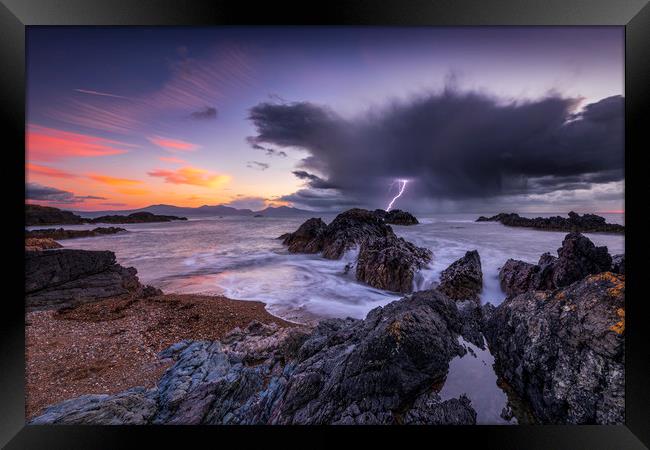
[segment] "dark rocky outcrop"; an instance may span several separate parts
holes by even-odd
[[[69,211],[64,211],[57,208],[31,204],[25,204],[25,222],[26,226],[43,225],[70,224],[80,224],[87,223],[85,219]]]
[[[188,218],[169,215],[158,215],[148,212],[136,212],[126,216],[120,215],[111,215],[101,216],[91,219],[87,219],[87,223],[110,223],[119,224],[140,223],[163,222],[168,222],[176,220],[186,220]]]
[[[599,232],[622,233],[626,230],[623,225],[606,223],[605,218],[592,214],[585,214],[581,216],[572,211],[568,213],[568,218],[559,216],[555,216],[546,218],[541,217],[533,218],[528,218],[522,217],[515,213],[501,213],[491,217],[480,216],[475,222],[483,222],[490,221],[499,222],[507,226],[532,228],[553,231],[578,232]]]
[[[117,227],[98,227],[91,230],[66,230],[62,228],[55,229],[55,228],[26,231],[26,237],[31,238],[47,238],[59,240],[76,238],[93,237],[102,235],[113,234],[127,231],[123,228]]]
[[[614,255],[612,258],[612,272],[620,274],[625,274],[625,256],[624,254],[620,254],[618,255]]]
[[[54,240],[50,238],[29,238],[29,237],[25,239],[25,251],[36,251],[54,249],[58,248],[62,248],[63,246]]]
[[[365,241],[361,246],[356,266],[356,279],[377,288],[396,292],[407,293],[413,291],[413,281],[416,273],[431,261],[432,255],[430,250],[418,247],[402,238],[386,237]]]
[[[416,217],[410,213],[402,210],[391,210],[384,215],[384,221],[389,224],[400,225],[415,225],[419,223]]]
[[[528,401],[537,420],[544,423],[593,424],[622,424],[624,420],[624,333],[625,329],[624,288],[624,276],[605,272],[589,276],[562,289],[549,291],[530,291],[508,298],[500,305],[485,312],[487,317],[484,330],[490,349],[496,360],[495,367],[497,371],[517,394]]]
[[[127,294],[141,295],[161,292],[154,288],[146,288],[141,285],[136,275],[137,271],[132,267],[126,268],[116,263],[115,254],[109,251],[93,251],[66,249],[26,252],[25,261],[25,282],[26,306],[28,310],[56,308]]]
[[[346,251],[360,245],[367,240],[385,237],[395,237],[391,227],[385,224],[382,219],[370,211],[356,208],[341,213],[328,225],[324,226],[322,220],[315,218],[310,219],[301,225],[297,231],[280,236],[285,244],[291,246],[291,251],[298,253],[315,253],[322,252],[323,257],[330,259],[340,259]]]
[[[295,232],[286,234],[282,236],[283,244],[288,246],[289,253],[317,253],[322,251],[323,241],[323,234],[328,226],[319,218],[311,218],[302,224]]]
[[[438,289],[450,298],[456,300],[479,300],[479,295],[482,290],[483,277],[482,273],[480,257],[476,250],[466,252],[463,257],[454,262],[446,269],[441,273],[440,282]]]
[[[594,274],[610,270],[612,265],[612,259],[608,252],[607,247],[597,247],[586,237],[578,233],[570,233],[565,236],[562,245],[558,250],[558,258],[546,253],[542,255],[537,265],[515,260],[508,260],[500,270],[499,275],[502,289],[509,295],[515,295],[531,290],[538,290],[553,289],[566,286],[585,277],[590,274]]]
[[[477,416],[466,397],[443,401],[433,388],[445,379],[451,359],[466,353],[458,338],[462,331],[461,317],[454,302],[436,291],[424,291],[370,312],[365,320],[335,319],[323,321],[312,331],[271,326],[253,323],[245,330],[236,330],[220,342],[184,341],[171,346],[160,355],[174,359],[175,363],[152,389],[135,388],[116,395],[87,395],[50,407],[31,423],[104,424],[437,424],[474,424]]]

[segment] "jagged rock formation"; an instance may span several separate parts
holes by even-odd
[[[63,246],[54,240],[50,238],[29,238],[29,237],[25,239],[25,251],[35,251],[46,250],[51,249],[62,248]]]
[[[415,225],[419,223],[416,217],[410,213],[402,210],[391,210],[383,216],[384,221],[389,224],[400,225]]]
[[[370,312],[365,320],[335,319],[322,321],[312,332],[293,328],[279,329],[253,322],[245,331],[236,330],[220,342],[184,341],[170,347],[162,355],[176,360],[153,389],[135,388],[116,395],[86,395],[51,407],[31,423],[104,424],[448,424],[474,424],[477,416],[466,397],[442,401],[433,388],[445,379],[451,358],[467,352],[458,339],[462,332],[461,317],[454,302],[435,290],[421,292]]]
[[[572,211],[568,213],[568,218],[556,216],[545,218],[540,217],[534,218],[524,218],[515,213],[501,213],[491,217],[480,216],[475,222],[495,221],[507,226],[520,227],[525,227],[553,231],[578,232],[604,232],[623,233],[625,229],[624,225],[606,223],[605,218],[592,214],[585,214],[581,216]]]
[[[520,261],[509,259],[500,270],[499,275],[501,287],[508,295],[514,295],[531,290],[553,289],[566,286],[585,277],[585,276],[610,270],[612,265],[612,259],[608,252],[606,247],[597,247],[587,238],[579,233],[570,233],[565,236],[562,245],[558,250],[558,258],[546,253],[541,256],[538,264],[534,265]]]
[[[319,253],[322,249],[322,239],[327,226],[320,218],[311,218],[302,224],[295,232],[286,234],[282,236],[283,244],[288,246],[289,253]]]
[[[397,292],[408,293],[413,290],[413,281],[416,273],[431,261],[432,255],[430,250],[418,247],[402,238],[387,237],[365,241],[361,246],[356,266],[356,278],[376,288]]]
[[[26,236],[29,238],[47,238],[59,240],[76,238],[91,237],[99,236],[100,235],[113,234],[127,231],[123,228],[115,227],[98,227],[91,230],[66,230],[62,228],[38,229],[39,230],[26,231]]]
[[[130,293],[136,295],[149,294],[162,292],[154,288],[141,286],[134,267],[126,268],[116,263],[115,254],[109,251],[93,251],[66,249],[55,250],[26,252],[25,261],[25,280],[26,306],[27,310],[57,308]]]
[[[487,317],[484,332],[495,359],[497,371],[517,393],[528,401],[537,419],[543,423],[594,424],[622,424],[624,420],[624,342],[625,320],[624,297],[624,276],[603,272],[586,278],[560,290],[530,291],[509,298],[496,308],[484,309]]]
[[[476,250],[466,252],[463,257],[457,260],[441,273],[440,282],[438,289],[450,298],[457,300],[479,300],[479,295],[482,290],[483,277],[482,273],[480,257]]]

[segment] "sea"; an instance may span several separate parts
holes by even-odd
[[[294,231],[309,216],[284,218],[272,217],[225,216],[221,217],[189,217],[187,221],[117,225],[129,231],[112,235],[59,241],[67,248],[114,251],[120,265],[136,267],[141,282],[158,287],[167,293],[186,293],[220,295],[234,299],[263,301],[270,313],[294,322],[311,323],[323,318],[364,318],[370,310],[401,298],[402,294],[375,289],[355,280],[354,270],[345,273],[345,265],[355,261],[358,250],[351,250],[340,260],[328,260],[316,255],[290,254],[278,238],[282,234]],[[536,263],[542,253],[549,252],[555,256],[566,233],[509,227],[496,222],[474,222],[480,214],[431,214],[418,216],[420,224],[412,226],[392,226],[397,235],[433,252],[433,262],[416,275],[414,290],[424,290],[438,282],[441,271],[470,250],[477,250],[481,259],[484,281],[481,302],[498,305],[506,298],[499,285],[498,270],[510,258]],[[491,354],[463,341],[471,350],[464,357],[452,359],[447,380],[440,393],[443,398],[452,398],[464,393],[469,396],[478,414],[477,422],[483,424],[504,424],[517,423],[518,418],[506,419],[500,414],[508,402],[506,394],[498,385]],[[598,246],[606,246],[612,255],[624,253],[624,235],[585,233]],[[601,214],[608,222],[624,224],[624,214]],[[65,226],[65,229],[90,229],[100,225]],[[533,214],[520,214],[527,217],[559,215],[565,214]],[[328,224],[336,215],[319,215]]]

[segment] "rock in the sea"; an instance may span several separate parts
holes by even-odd
[[[476,250],[466,252],[463,257],[455,261],[441,273],[440,282],[438,289],[453,300],[479,300],[479,295],[482,290],[483,277],[482,273],[480,257]]]
[[[539,290],[554,289],[567,286],[589,275],[609,271],[612,264],[612,259],[608,252],[607,247],[597,247],[586,237],[579,233],[575,232],[566,235],[556,257],[546,253],[541,256],[538,264],[534,265],[516,260],[508,260],[500,270],[499,275],[502,289],[509,295],[514,295],[531,290]]]
[[[581,216],[572,211],[568,213],[568,218],[559,216],[547,217],[528,218],[522,217],[515,213],[501,213],[491,217],[480,216],[475,222],[485,222],[490,221],[499,222],[506,226],[521,227],[526,227],[554,231],[579,232],[608,232],[623,233],[625,229],[624,225],[606,223],[605,218],[592,214],[585,214]]]
[[[112,223],[119,224],[140,223],[163,222],[168,222],[176,220],[187,220],[187,217],[182,217],[170,215],[159,215],[144,211],[130,214],[125,216],[123,215],[109,215],[101,216],[91,219],[86,219],[88,223]]]
[[[491,352],[495,356],[497,373],[502,376],[517,394],[528,401],[538,421],[545,423],[566,424],[622,424],[624,420],[624,337],[625,331],[624,276],[603,272],[586,278],[565,288],[552,291],[531,291],[509,298],[490,312],[484,330]]]
[[[132,267],[126,268],[116,263],[115,254],[109,251],[93,251],[69,249],[55,249],[57,250],[27,252],[25,258],[25,280],[26,306],[28,310],[54,308],[62,307],[130,293],[140,295],[144,288],[140,283],[136,275],[137,271]]]
[[[25,222],[26,226],[41,225],[70,224],[82,224],[86,222],[86,220],[79,216],[69,211],[64,211],[57,208],[30,204],[25,204]]]
[[[415,225],[419,223],[416,217],[410,213],[402,210],[391,210],[384,215],[384,221],[389,224],[400,225]]]
[[[437,291],[423,291],[370,312],[365,320],[343,319],[324,320],[312,331],[253,323],[245,330],[235,330],[220,342],[184,341],[167,348],[160,356],[176,360],[153,389],[145,391],[135,389],[111,396],[85,396],[50,407],[31,423],[67,423],[234,424],[475,424],[476,414],[467,398],[442,400],[433,388],[445,379],[451,358],[465,354],[466,350],[459,342],[463,324],[455,303]]]
[[[612,258],[612,272],[620,274],[625,274],[625,255],[623,254],[617,254],[619,255],[614,255]]]
[[[322,252],[323,257],[330,259],[340,259],[346,251],[360,245],[367,240],[385,237],[395,237],[391,227],[385,224],[383,220],[371,211],[355,208],[341,213],[326,227],[320,219],[312,218],[302,224],[296,232],[281,236],[284,244],[291,246],[290,251],[308,253],[315,253]]]
[[[283,235],[283,244],[288,246],[289,253],[317,253],[322,251],[323,243],[323,235],[327,226],[320,218],[310,218],[305,222],[294,232]]]
[[[366,240],[361,246],[356,266],[356,279],[377,288],[402,293],[413,292],[413,281],[416,273],[430,262],[432,257],[431,251],[425,248],[421,248],[401,238],[386,237],[372,240]]]
[[[66,230],[62,228],[55,229],[55,228],[31,230],[32,231],[26,231],[26,236],[29,238],[49,238],[59,240],[76,238],[93,237],[102,235],[119,233],[127,231],[123,228],[117,227],[98,227],[91,230]]]
[[[25,251],[36,251],[52,249],[61,248],[64,247],[53,239],[49,238],[35,238],[29,237],[25,239]]]

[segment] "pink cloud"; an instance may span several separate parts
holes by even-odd
[[[180,140],[161,137],[157,136],[149,137],[147,139],[154,144],[171,151],[192,151],[197,149],[201,146],[192,143]]]
[[[39,165],[30,163],[26,163],[26,168],[28,176],[33,175],[39,175],[54,178],[76,178],[77,175],[58,169],[46,166]]]
[[[135,145],[90,135],[71,132],[35,125],[29,125],[26,134],[26,147],[27,155],[30,160],[49,161],[73,157],[93,157],[121,154],[129,151],[123,147],[133,147]]]

